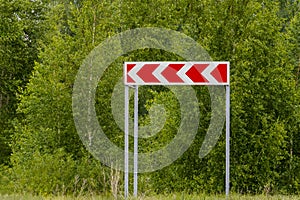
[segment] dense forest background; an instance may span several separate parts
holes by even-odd
[[[231,191],[239,193],[265,193],[298,194],[300,190],[300,90],[299,86],[300,60],[300,0],[294,0],[146,0],[51,0],[0,0],[0,176],[0,192],[27,192],[35,194],[56,194],[111,193],[115,195],[123,191],[122,172],[110,169],[102,164],[90,155],[81,142],[75,128],[72,112],[72,89],[76,74],[84,59],[93,49],[105,39],[126,30],[142,27],[158,27],[171,29],[186,34],[203,46],[214,60],[230,61],[231,75]],[[141,175],[139,181],[141,193],[183,192],[200,193],[224,193],[225,170],[225,138],[223,133],[214,149],[205,158],[199,159],[199,150],[208,127],[211,111],[209,94],[206,87],[194,87],[199,100],[199,108],[201,115],[197,136],[190,148],[175,163],[158,171]],[[155,49],[141,49],[122,56],[111,65],[98,85],[96,97],[96,106],[99,122],[110,139],[119,145],[123,146],[123,133],[116,125],[111,114],[110,99],[114,86],[122,75],[122,65],[123,61],[142,60],[183,60],[177,55]],[[140,107],[141,124],[146,123],[149,109],[153,103],[162,103],[171,115],[178,116],[178,107],[171,92],[162,87],[142,87],[140,93]],[[167,125],[157,137],[139,141],[141,151],[150,151],[170,141],[176,132],[176,120],[166,120]]]

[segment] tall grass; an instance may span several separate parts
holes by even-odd
[[[24,195],[0,195],[0,199],[3,200],[116,200],[114,199],[121,200],[125,198],[120,197],[116,198],[113,196],[83,196],[79,197],[65,196],[52,196],[44,197],[40,196]],[[127,200],[222,200],[227,198],[223,195],[196,195],[176,194],[170,194],[166,195],[158,195],[146,197],[130,198]],[[239,195],[235,194],[230,196],[229,200],[299,200],[300,196],[291,196],[277,195],[273,196],[267,195],[257,195],[253,196],[249,195]]]

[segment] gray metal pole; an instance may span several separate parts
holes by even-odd
[[[230,185],[230,85],[226,85],[226,166],[225,189],[226,197],[230,196],[229,195]]]
[[[135,88],[134,105],[134,197],[137,197],[138,183],[138,87],[137,84]]]
[[[125,117],[124,131],[125,133],[124,138],[125,142],[124,157],[124,168],[125,166],[124,173],[124,195],[126,199],[128,196],[129,191],[128,187],[129,181],[128,177],[129,169],[128,171],[129,165],[129,88],[126,84],[125,87],[125,109],[124,113]]]

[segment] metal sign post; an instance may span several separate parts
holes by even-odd
[[[137,197],[138,183],[138,87],[136,84],[135,88],[134,103],[134,192],[133,192],[135,197]]]
[[[124,167],[125,165],[124,174],[124,194],[125,198],[127,198],[129,193],[128,182],[129,184],[129,177],[128,175],[129,171],[128,167],[129,169],[129,116],[129,86],[125,86],[125,124],[124,130],[125,134],[125,139],[124,137],[125,142],[124,149],[125,147],[124,153],[125,151],[124,158]]]
[[[227,198],[229,196],[230,184],[230,86],[229,84],[225,86],[226,88],[226,159],[225,163],[226,161],[225,184],[225,193]]]
[[[125,168],[124,173],[125,171],[124,178],[124,194],[125,198],[127,198],[129,193],[129,145],[129,86],[125,86],[125,129],[124,127],[125,133],[125,147],[124,164]],[[134,178],[134,192],[133,192],[135,197],[137,196],[138,186],[138,85],[133,88],[135,89],[134,96]]]
[[[124,69],[125,99],[125,124],[124,128],[125,136],[125,147],[124,163],[125,167],[124,172],[124,195],[126,199],[129,194],[129,114],[129,87],[133,87],[135,89],[134,96],[134,140],[134,154],[133,162],[134,160],[133,171],[133,191],[134,197],[137,197],[138,185],[138,86],[141,85],[221,85],[225,86],[226,92],[226,157],[225,164],[226,162],[225,183],[225,192],[227,197],[229,196],[230,184],[230,95],[229,72],[229,62],[124,62]]]

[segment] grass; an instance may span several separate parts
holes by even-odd
[[[113,197],[103,196],[84,196],[80,197],[64,196],[59,196],[47,197],[27,195],[20,195],[14,194],[16,195],[0,195],[0,199],[3,200],[114,200],[114,198]],[[220,196],[214,195],[196,195],[174,194],[170,194],[168,195],[160,195],[145,197],[142,196],[138,198],[130,198],[127,200],[221,200],[226,199],[224,195],[218,195]],[[229,199],[232,200],[296,200],[300,199],[300,196],[291,196],[277,195],[273,196],[267,195],[257,195],[253,196],[249,195],[243,196],[245,195],[238,195],[234,194],[236,195],[231,195]],[[117,200],[121,200],[125,198],[120,198]]]

